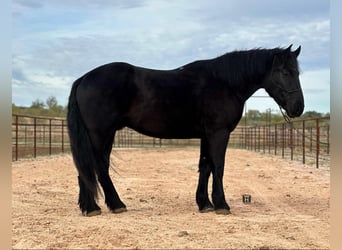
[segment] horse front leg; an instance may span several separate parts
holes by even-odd
[[[199,165],[199,179],[196,194],[196,201],[200,212],[207,212],[212,211],[215,209],[214,208],[208,197],[208,182],[212,169],[212,164],[208,154],[208,145],[206,139],[201,139],[201,147]]]
[[[208,152],[213,165],[212,170],[213,177],[212,192],[212,200],[214,204],[214,209],[217,214],[230,214],[230,208],[225,199],[223,184],[224,167],[226,150],[229,139],[229,132],[226,130],[218,130],[220,131],[215,131],[207,134],[208,138]]]

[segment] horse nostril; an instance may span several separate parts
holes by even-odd
[[[295,106],[295,108],[296,106],[295,111],[296,116],[300,116],[303,112],[304,108],[304,106],[302,102],[296,102]]]
[[[288,108],[288,115],[293,118],[296,117],[298,117],[303,113],[304,109],[304,105],[302,101],[297,101],[287,106]]]

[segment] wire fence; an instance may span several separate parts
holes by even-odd
[[[255,126],[238,126],[233,132],[230,137],[229,147],[238,148],[277,155],[290,160],[298,160],[305,164],[312,165],[319,167],[330,166],[330,117],[294,121],[290,123],[282,123],[269,125]],[[44,117],[21,115],[14,115],[12,117],[12,160],[15,161],[24,158],[35,158],[38,156],[50,155],[70,152],[70,144],[65,119],[59,118]],[[129,128],[124,128],[116,133],[113,147],[135,148],[133,147],[180,147],[199,146],[201,140],[197,139],[162,139],[150,137],[140,134]]]

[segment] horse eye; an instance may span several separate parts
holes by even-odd
[[[287,70],[283,70],[282,73],[283,75],[287,76],[291,73]]]

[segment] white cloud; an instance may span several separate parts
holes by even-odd
[[[300,76],[300,80],[305,93],[303,94],[306,94],[311,98],[315,96],[319,99],[319,96],[324,96],[329,97],[330,93],[330,69],[326,68],[321,68],[323,69],[312,70],[303,72]]]

